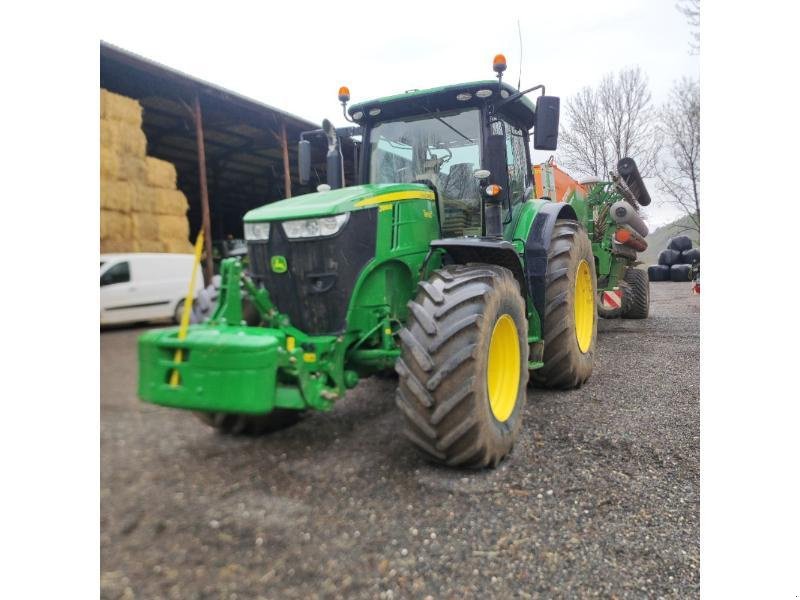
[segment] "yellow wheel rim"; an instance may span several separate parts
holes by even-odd
[[[490,341],[487,371],[487,388],[491,410],[495,418],[500,422],[504,422],[512,415],[516,402],[520,377],[520,359],[519,338],[516,325],[511,317],[507,314],[502,314],[495,324]]]
[[[590,269],[586,260],[581,260],[578,266],[575,281],[574,310],[575,332],[580,352],[585,353],[589,350],[592,340],[594,320],[594,297]]]

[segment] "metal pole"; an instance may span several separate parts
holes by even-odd
[[[281,135],[280,140],[282,149],[284,173],[285,195],[286,199],[292,197],[290,168],[288,152],[288,145],[287,138],[286,123],[282,121]]]
[[[213,277],[213,265],[211,231],[210,215],[207,184],[205,151],[201,108],[198,94],[194,95],[194,109],[193,113],[196,127],[196,139],[198,155],[199,183],[201,195],[202,221],[202,228],[204,232],[206,257],[204,270],[205,284],[208,285]]]

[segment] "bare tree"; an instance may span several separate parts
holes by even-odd
[[[677,10],[686,17],[688,23],[691,29],[690,31],[693,41],[689,42],[691,54],[699,54],[700,44],[700,0],[680,0],[676,5]]]
[[[615,170],[618,159],[629,156],[635,159],[643,177],[651,176],[656,167],[660,141],[647,79],[638,66],[606,75],[597,88],[585,87],[566,102],[566,118],[561,131],[559,156],[565,167],[577,173],[607,178],[610,171]]]
[[[667,151],[658,174],[658,188],[669,198],[669,202],[679,207],[689,217],[690,225],[686,228],[700,232],[700,208],[699,193],[700,171],[700,96],[699,81],[684,78],[673,86],[669,99],[661,109],[659,126],[663,134]]]

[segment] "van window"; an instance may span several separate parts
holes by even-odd
[[[128,282],[130,281],[130,272],[129,263],[125,261],[116,264],[110,267],[100,278],[100,286],[104,286],[114,284]]]

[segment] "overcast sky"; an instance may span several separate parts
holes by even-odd
[[[534,2],[412,2],[374,3],[328,3],[318,7],[299,1],[278,9],[268,4],[209,3],[179,6],[168,2],[142,2],[101,13],[101,39],[143,56],[316,122],[327,116],[340,125],[345,124],[335,95],[340,85],[349,85],[354,102],[413,89],[493,77],[491,62],[495,53],[503,52],[509,61],[505,80],[516,86],[522,59],[522,86],[544,83],[549,94],[567,98],[585,85],[596,85],[605,73],[638,64],[648,76],[655,103],[664,101],[673,82],[683,76],[699,77],[699,58],[688,54],[690,35],[685,19],[676,9],[674,0],[607,0],[603,2],[562,2],[556,3]],[[647,212],[652,227],[669,221],[681,214],[655,200]],[[522,33],[521,54],[517,23],[518,19]]]

